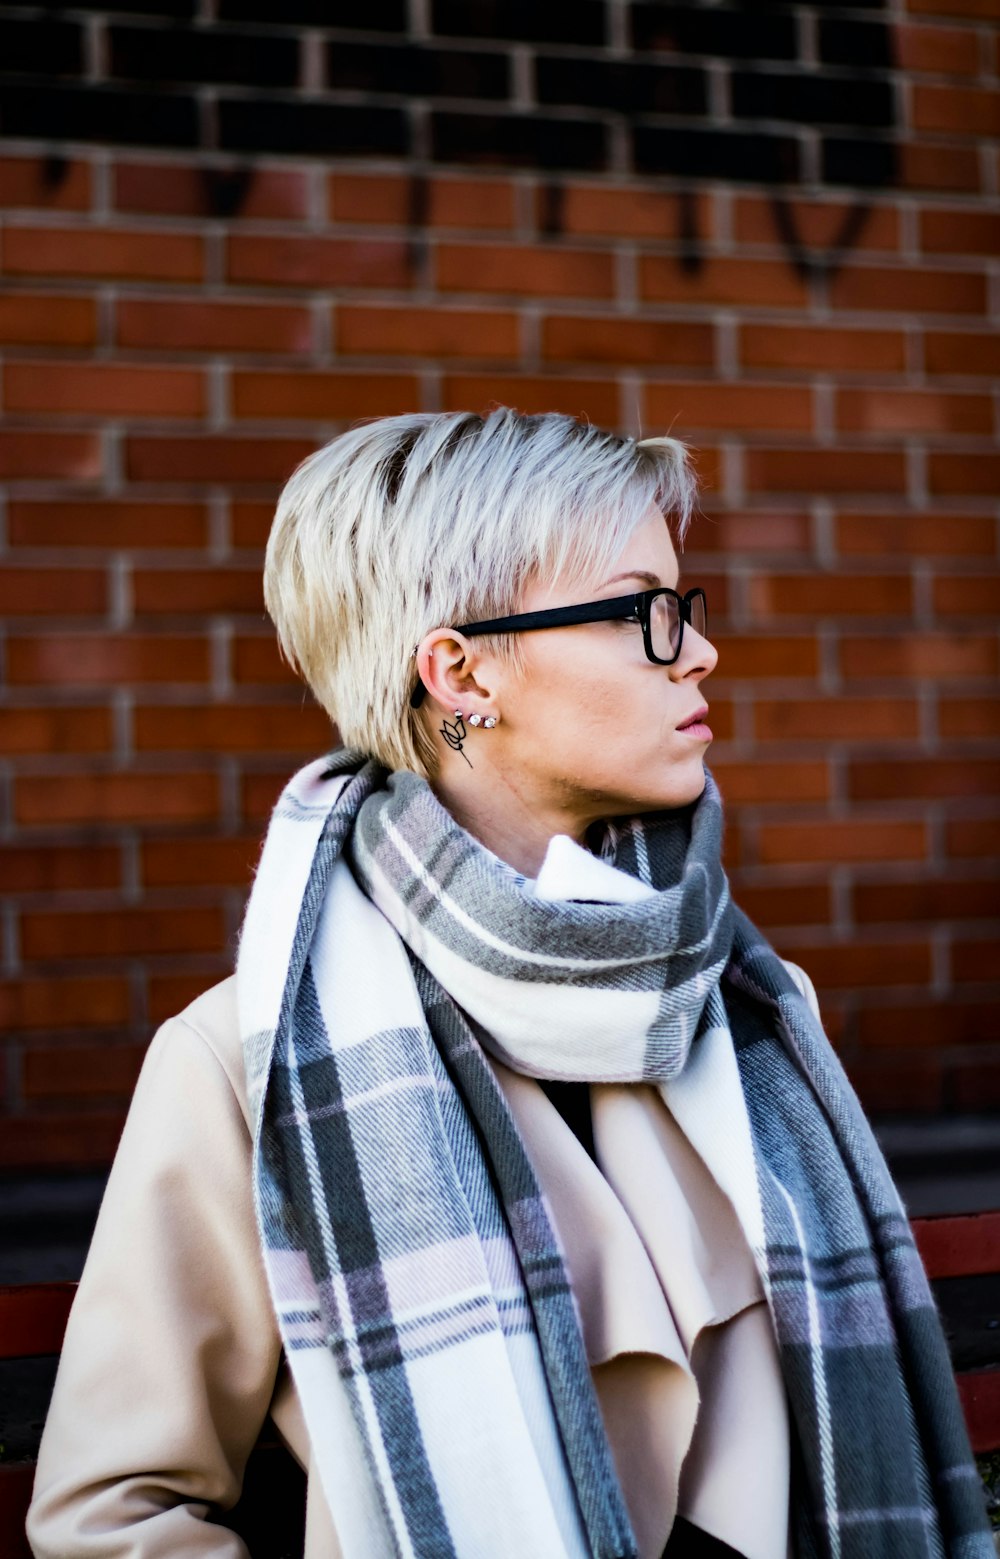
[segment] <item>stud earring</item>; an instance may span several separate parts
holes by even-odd
[[[465,716],[460,710],[455,710],[455,718],[463,718],[470,727],[482,727],[486,729],[494,729],[500,720],[500,715],[483,716],[477,713]]]

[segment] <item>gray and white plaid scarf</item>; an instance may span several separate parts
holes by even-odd
[[[566,1267],[540,1187],[484,1050],[537,1077],[669,1084],[711,1030],[731,1034],[752,1132],[764,1233],[754,1248],[775,1330],[793,1423],[793,1532],[797,1559],[989,1559],[993,1551],[944,1340],[904,1211],[863,1113],[822,1029],[773,948],[731,901],[720,857],[723,812],[712,777],[695,805],[606,828],[603,855],[657,892],[638,903],[542,902],[452,820],[424,780],[343,751],[297,774],[276,806],[242,934],[237,987],[255,1135],[253,1185],[272,1298],[345,1559],[586,1559],[624,1559],[637,1551],[593,1389]]]

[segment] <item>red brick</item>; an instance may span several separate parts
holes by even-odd
[[[908,0],[908,10],[918,14],[965,17],[972,19],[992,20],[1000,17],[1000,5],[997,0]]]
[[[928,190],[939,192],[977,192],[981,189],[982,177],[977,147],[969,145],[957,146],[921,142],[897,144],[898,183],[903,189]]]
[[[247,822],[265,823],[287,782],[289,777],[286,771],[268,771],[243,775],[241,786],[241,800],[242,814]]]
[[[855,208],[842,201],[819,201],[793,200],[786,203],[786,210],[792,221],[797,238],[803,246],[828,251],[840,239],[845,223],[853,218]],[[769,243],[786,251],[786,241],[778,226],[773,200],[755,195],[736,197],[734,218],[734,238],[741,244]],[[870,208],[860,231],[853,239],[853,249],[896,250],[899,244],[899,222],[897,210],[889,205]]]
[[[865,513],[842,513],[836,517],[837,550],[847,554],[922,555],[986,555],[994,553],[996,545],[995,521],[988,515],[919,513],[903,514]]]
[[[133,905],[114,911],[90,910],[77,912],[58,911],[30,912],[22,915],[22,944],[25,957],[31,960],[106,958],[219,951],[225,942],[225,922],[220,907],[187,905],[182,909],[149,909]]]
[[[945,849],[949,856],[959,858],[981,858],[1000,857],[1000,818],[958,818],[947,822],[945,826]]]
[[[694,270],[684,269],[679,256],[646,255],[640,258],[639,271],[640,296],[647,300],[691,304],[727,304],[745,307],[764,306],[783,308],[804,308],[809,302],[808,288],[802,278],[785,262],[742,258],[708,257]]]
[[[699,514],[687,541],[688,551],[718,551],[728,553],[806,552],[811,550],[811,530],[809,516],[805,514],[780,511],[703,513]]]
[[[816,883],[776,884],[757,887],[737,882],[734,886],[734,896],[741,909],[758,925],[772,927],[777,926],[824,925],[829,923],[831,915],[830,891],[828,885]]]
[[[760,825],[758,836],[758,856],[762,864],[787,864],[917,860],[925,859],[927,852],[926,826],[921,822],[824,818],[818,821]]]
[[[747,366],[848,372],[901,371],[905,365],[905,339],[901,331],[853,328],[842,326],[812,327],[769,325],[742,325],[741,330],[740,358]]]
[[[208,640],[197,636],[114,634],[51,634],[41,637],[14,637],[9,644],[9,677],[13,685],[119,686],[131,682],[159,682],[176,683],[208,681],[210,671]]]
[[[88,276],[112,279],[143,279],[182,282],[202,282],[205,265],[202,237],[194,234],[125,228],[81,227],[66,228],[10,226],[4,231],[3,268],[8,274],[67,276]]]
[[[871,986],[876,988],[886,985],[926,985],[931,978],[931,954],[929,945],[925,941],[891,942],[874,942],[867,936],[863,942],[854,943],[798,945],[784,953],[807,971],[820,990]]]
[[[549,360],[598,362],[611,364],[638,363],[654,366],[666,365],[709,366],[714,360],[714,327],[707,322],[675,321],[568,315],[554,315],[542,322],[542,357]]]
[[[16,617],[28,615],[75,616],[89,616],[105,612],[107,603],[107,577],[105,571],[91,568],[50,568],[0,567],[0,613]]]
[[[237,684],[245,685],[254,684],[298,683],[299,679],[279,654],[276,640],[272,635],[266,636],[236,636],[233,642],[233,676]]]
[[[347,355],[393,355],[448,358],[516,359],[520,354],[518,316],[511,312],[443,308],[439,307],[422,309],[390,306],[341,305],[335,311],[335,338],[338,352]]]
[[[112,712],[105,708],[7,708],[0,708],[0,748],[9,755],[99,752],[108,750],[113,742]]]
[[[131,481],[169,483],[265,484],[276,487],[284,482],[300,462],[316,449],[315,440],[253,436],[164,437],[137,435],[126,439],[125,454],[127,475]]]
[[[0,159],[0,207],[87,211],[91,203],[91,175],[89,163],[78,160],[71,160],[61,164],[59,179],[50,176],[51,162],[48,158],[6,156]]]
[[[590,184],[568,182],[559,187],[553,212],[546,189],[536,191],[536,225],[545,229],[554,214],[559,234],[647,238],[666,240],[686,237],[689,224],[706,242],[715,235],[714,211],[710,197],[706,193],[670,192],[657,188],[623,188],[615,184]],[[689,212],[686,203],[693,200],[694,210]]]
[[[726,802],[731,805],[770,804],[785,806],[790,802],[825,802],[829,796],[829,778],[827,766],[823,761],[786,761],[775,763],[757,760],[751,763],[712,762],[711,767]]]
[[[812,397],[798,388],[747,383],[692,384],[672,382],[644,385],[645,420],[650,425],[677,427],[678,434],[683,437],[686,429],[701,428],[727,430],[809,432],[813,425]]]
[[[328,187],[331,215],[335,221],[410,226],[504,229],[514,224],[514,188],[509,180],[482,177],[475,179],[437,177],[424,181],[422,189],[417,180],[400,175],[361,175],[337,172],[330,175]]]
[[[165,367],[161,365],[126,366],[109,363],[71,363],[48,361],[9,363],[3,368],[3,394],[8,412],[43,412],[49,415],[66,413],[96,417],[111,416],[173,418],[198,418],[205,413],[204,383],[200,370]]]
[[[159,1024],[178,1014],[207,989],[231,971],[222,969],[214,975],[204,973],[151,976],[147,983],[149,1020],[155,1024]]]
[[[933,598],[935,611],[939,613],[968,614],[996,616],[1000,609],[1000,575],[958,576],[942,576],[933,580]]]
[[[756,737],[760,740],[872,741],[911,740],[919,736],[920,727],[918,706],[914,700],[894,696],[890,698],[839,698],[783,699],[776,701],[756,700],[754,712]]]
[[[14,546],[73,548],[79,547],[144,549],[201,548],[207,540],[207,516],[203,507],[196,504],[145,502],[139,503],[104,500],[88,502],[43,502],[13,501],[9,507],[9,539]]]
[[[1000,968],[1000,940],[988,939],[977,939],[964,941],[955,941],[952,946],[952,976],[958,982],[977,982],[981,981],[996,982]]]
[[[265,546],[274,517],[275,509],[274,503],[247,501],[231,503],[230,516],[231,539],[234,547],[261,549]]]
[[[997,1033],[997,1010],[995,1006],[956,1001],[947,1003],[927,1002],[899,1007],[866,1007],[858,1013],[858,1038],[865,1047],[875,1049],[919,1047],[940,1048],[992,1041]]]
[[[980,254],[991,256],[1000,248],[1000,212],[957,207],[953,208],[926,208],[920,212],[920,245],[927,253]]]
[[[129,988],[125,979],[104,976],[97,978],[62,977],[58,980],[27,978],[0,982],[0,1025],[6,1031],[96,1027],[108,1027],[127,1023],[129,1015]]]
[[[953,28],[912,24],[895,27],[894,32],[896,59],[899,68],[907,72],[927,72],[937,75],[944,74],[976,76],[979,71],[979,40],[976,32],[967,28]]]
[[[25,846],[12,845],[0,847],[0,875],[6,891],[11,893],[28,892],[51,893],[65,890],[113,888],[121,886],[121,864],[119,851],[111,846],[45,846],[33,843]],[[62,781],[66,789],[72,790],[75,779]]]
[[[860,451],[841,448],[808,450],[749,448],[745,457],[745,470],[747,485],[751,491],[809,493],[903,493],[906,485],[905,461],[901,451]]]
[[[898,633],[881,637],[854,636],[844,639],[840,646],[840,659],[845,677],[903,677],[925,680],[995,675],[998,669],[998,653],[996,641],[988,634]]]
[[[1000,1104],[1000,1065],[996,1060],[979,1065],[957,1065],[950,1074],[950,1091],[952,1108],[956,1110],[981,1113],[985,1110],[995,1110]],[[1000,1011],[994,1003],[993,1012],[993,1035],[997,1032],[996,1025]]]
[[[97,304],[92,298],[43,294],[9,293],[0,299],[0,342],[7,344],[85,346],[95,344],[97,331]]]
[[[77,1109],[68,1114],[50,1112],[5,1118],[0,1136],[0,1164],[9,1169],[95,1168],[110,1165],[124,1125],[125,1111],[123,1106],[119,1111],[84,1111]]]
[[[614,292],[614,268],[612,255],[606,251],[496,243],[491,245],[441,244],[436,252],[436,283],[442,291],[480,292],[563,298],[577,297],[610,298]]]
[[[450,411],[469,409],[479,411],[495,404],[510,405],[527,414],[558,411],[599,424],[613,426],[619,422],[618,386],[613,381],[572,379],[555,377],[506,376],[494,374],[451,374],[444,378],[441,391],[443,410]]]
[[[210,885],[249,888],[260,853],[261,840],[258,834],[235,838],[216,838],[147,840],[142,843],[141,872],[143,882],[149,887],[173,887]]]
[[[387,240],[292,236],[237,235],[228,238],[227,277],[232,283],[253,283],[291,288],[326,289],[340,287],[399,288],[411,285],[409,250],[405,243]]]
[[[753,614],[765,616],[802,615],[810,616],[851,615],[908,615],[912,608],[912,589],[909,575],[842,575],[827,573],[757,575],[750,580],[750,605]]]
[[[153,705],[137,708],[134,715],[135,742],[139,751],[202,751],[228,753],[320,753],[333,744],[333,732],[326,712],[314,705],[297,704],[215,705]]]
[[[918,269],[910,266],[888,267],[848,265],[836,274],[830,283],[830,298],[835,309],[874,310],[881,314],[900,312],[915,313],[985,313],[987,308],[986,274],[982,270]]]
[[[978,331],[952,332],[928,332],[925,336],[925,363],[929,373],[982,374],[996,377],[1000,372],[1000,334],[990,334]]]
[[[112,174],[112,204],[122,212],[218,219],[213,200],[213,170],[187,164],[130,161],[116,164]],[[236,211],[226,220],[301,220],[308,216],[308,182],[306,174],[297,170],[255,167],[251,168],[244,198]]]
[[[816,639],[812,636],[718,634],[713,632],[712,640],[719,652],[718,676],[729,678],[814,678],[818,673],[818,651]]]
[[[995,796],[1000,783],[1000,761],[964,757],[955,759],[921,756],[910,759],[855,760],[848,770],[848,794],[854,800],[882,800],[929,799],[976,796]]]
[[[928,487],[933,494],[961,494],[994,496],[1000,488],[1000,454],[983,454],[971,452],[932,452],[928,458]]]
[[[219,792],[217,775],[184,771],[177,773],[117,772],[90,773],[77,771],[70,784],[62,775],[36,775],[15,780],[15,813],[19,822],[29,825],[62,823],[96,825],[127,823],[171,824],[215,820],[219,813]]]
[[[849,432],[908,435],[919,433],[936,434],[956,433],[989,434],[993,431],[993,407],[991,399],[985,395],[934,394],[921,391],[879,389],[839,390],[836,395],[835,418],[837,427]]]
[[[906,1064],[878,1065],[854,1058],[848,1070],[850,1079],[865,1110],[871,1114],[939,1115],[942,1110],[943,1077],[940,1062],[929,1058],[907,1058]]]
[[[173,614],[250,613],[260,616],[264,613],[261,569],[215,568],[202,569],[138,569],[133,576],[133,603],[137,614]]]
[[[912,90],[912,122],[917,130],[984,136],[1000,136],[1000,92],[991,89],[915,83]]]
[[[210,303],[179,300],[123,298],[117,302],[117,341],[126,348],[198,352],[308,354],[313,348],[313,319],[305,306],[240,302],[216,297]]]
[[[0,433],[0,479],[42,478],[49,480],[61,478],[89,482],[100,477],[102,469],[101,443],[95,433],[70,433],[14,430]]]
[[[133,1091],[144,1053],[144,1046],[132,1044],[102,1045],[98,1046],[64,1045],[40,1047],[36,1046],[26,1052],[23,1062],[23,1091],[25,1100],[31,1103],[70,1099],[86,1099],[100,1097],[129,1097]]]
[[[1000,880],[939,878],[913,878],[883,883],[868,882],[854,884],[852,897],[854,918],[859,925],[884,922],[927,921],[996,918],[1000,897]]]
[[[940,700],[938,711],[938,725],[941,736],[947,737],[974,738],[979,737],[989,738],[1000,737],[1000,699],[964,697],[948,697]]]
[[[237,371],[232,375],[232,400],[234,416],[244,419],[284,419],[322,421],[397,414],[417,410],[420,404],[419,382],[414,375],[308,372],[299,370],[292,373]]]

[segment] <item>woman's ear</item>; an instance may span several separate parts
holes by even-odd
[[[476,643],[452,628],[438,628],[427,633],[418,645],[416,657],[418,672],[430,699],[450,716],[460,708],[465,715],[477,714],[483,718],[496,714],[496,685],[490,658],[477,652]]]

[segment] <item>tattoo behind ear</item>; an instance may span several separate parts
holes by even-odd
[[[454,723],[450,723],[445,719],[443,725],[440,729],[440,733],[451,748],[461,754],[468,765],[473,767],[463,749],[463,743],[467,738],[467,732],[461,710],[456,710]]]

